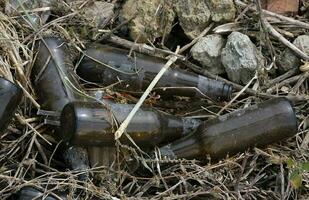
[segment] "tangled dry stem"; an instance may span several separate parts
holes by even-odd
[[[226,105],[213,103],[208,106],[207,101],[192,102],[192,107],[186,108],[185,103],[188,99],[181,99],[177,102],[170,104],[165,104],[157,100],[148,99],[147,103],[154,105],[159,105],[168,112],[172,110],[179,115],[189,115],[204,111],[209,116],[217,116],[215,112],[207,112],[216,106],[218,112],[227,112],[247,106],[264,98],[271,98],[278,95],[294,97],[297,116],[300,122],[297,135],[289,140],[260,149],[254,149],[219,162],[213,162],[209,161],[206,165],[197,161],[148,159],[146,155],[138,149],[119,145],[147,166],[151,173],[140,174],[132,173],[124,168],[111,169],[106,167],[99,167],[88,170],[97,177],[86,181],[79,181],[77,177],[86,171],[70,171],[63,164],[56,152],[59,144],[53,140],[53,134],[42,122],[33,111],[37,106],[36,97],[29,78],[34,57],[32,45],[36,39],[46,35],[55,34],[68,40],[71,46],[81,52],[84,47],[85,39],[79,32],[68,31],[70,27],[74,27],[78,10],[68,9],[67,4],[59,6],[67,7],[68,12],[48,23],[38,30],[34,30],[26,24],[0,12],[0,75],[21,85],[25,91],[24,99],[7,131],[0,138],[0,195],[1,199],[9,198],[11,194],[26,186],[31,186],[44,192],[45,196],[49,194],[58,199],[62,198],[54,191],[64,191],[68,193],[68,198],[90,199],[95,197],[99,199],[160,199],[164,198],[173,199],[187,199],[195,197],[217,199],[309,199],[309,175],[307,171],[301,174],[302,180],[301,186],[296,189],[292,187],[290,177],[292,170],[297,168],[298,164],[308,162],[309,157],[308,148],[309,141],[308,124],[308,114],[309,102],[303,101],[309,94],[308,73],[297,75],[291,73],[281,78],[277,77],[267,80],[274,86],[269,90],[258,83],[259,79],[253,79],[251,84],[245,87],[232,83],[238,91],[234,99]],[[260,20],[256,20],[254,25],[246,22],[254,13],[247,9],[243,12],[243,8],[239,8],[241,15],[238,19],[244,24],[243,31],[252,29],[256,38],[262,30],[258,28]],[[185,61],[190,70],[215,78],[215,76],[193,64]],[[166,56],[172,51],[162,50],[150,51],[141,47],[146,53],[158,56]],[[136,103],[136,99],[116,94],[119,101],[125,102],[130,101]],[[282,44],[274,42],[274,38],[270,38],[277,53],[284,49]],[[121,41],[111,38],[111,41],[126,46],[135,44],[123,39]],[[292,167],[286,164],[292,159],[294,163]],[[165,163],[172,163],[169,168],[163,167]],[[302,33],[308,34],[308,30],[303,29]],[[230,83],[227,79],[217,78]],[[285,85],[285,90],[280,89]],[[287,31],[293,32],[293,29]]]

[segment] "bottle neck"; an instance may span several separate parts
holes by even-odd
[[[285,138],[293,136],[297,133],[297,120],[293,109],[291,105],[286,99],[278,98],[241,110],[225,115],[219,117],[202,123],[196,132],[178,140],[162,148],[163,154],[166,152],[166,156],[171,156],[179,158],[194,159],[202,159],[209,155],[215,160],[220,159],[228,155],[232,155],[238,152],[242,152],[249,148],[257,146],[260,147],[279,141]]]
[[[183,136],[185,136],[196,131],[196,130],[201,123],[201,120],[189,118],[182,118],[183,124]]]
[[[158,113],[159,118],[161,126],[161,142],[157,143],[160,144],[169,142],[174,141],[181,138],[186,136],[195,131],[200,124],[201,122],[200,120],[187,118],[183,118],[170,115],[165,115]]]
[[[165,60],[141,54],[136,54],[136,57],[130,58],[127,56],[128,52],[124,50],[99,44],[93,44],[92,48],[87,48],[86,52],[87,56],[82,61],[77,69],[77,73],[83,78],[88,81],[100,83],[104,85],[111,85],[117,82],[117,80],[123,81],[118,83],[114,86],[118,89],[121,89],[129,91],[133,93],[139,92],[143,92],[156,75],[162,68],[166,62]],[[165,96],[173,96],[204,97],[208,97],[214,100],[225,100],[230,98],[232,87],[222,82],[206,78],[206,77],[197,75],[181,69],[177,65],[172,65],[170,69],[165,72],[154,89],[158,94]]]
[[[162,158],[173,159],[177,159],[181,158],[188,159],[195,159],[201,156],[202,156],[201,147],[199,141],[194,137],[190,137],[191,135],[188,136],[180,139],[175,142],[172,143],[159,148]]]
[[[212,99],[219,101],[225,100],[229,100],[231,97],[232,90],[232,86],[227,84],[223,82],[212,79],[207,78],[203,76],[198,76],[198,85],[197,87],[201,93],[200,92],[200,96],[206,96]]]

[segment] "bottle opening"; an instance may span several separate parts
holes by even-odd
[[[60,135],[59,137],[65,141],[63,142],[71,142],[73,138],[77,128],[76,121],[76,112],[73,103],[68,103],[63,109],[63,110],[61,114],[61,120],[60,118],[61,126]]]

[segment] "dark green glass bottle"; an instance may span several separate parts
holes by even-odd
[[[92,146],[87,148],[89,160],[91,167],[105,166],[110,167],[114,164],[113,163],[117,161],[117,151],[116,147],[110,147],[112,146],[104,147],[105,146],[100,147],[94,146]]]
[[[81,146],[112,146],[115,144],[114,133],[117,128],[117,124],[123,122],[134,106],[129,104],[118,104],[106,101],[105,106],[97,102],[74,102],[66,105],[61,115],[61,128],[63,131],[63,139],[70,142],[71,144]],[[161,113],[148,108],[141,108],[132,119],[126,131],[136,144],[144,147],[148,147],[163,143],[170,142],[192,132],[200,123],[198,120],[181,118]],[[132,144],[126,136],[123,136],[120,141],[127,144]]]
[[[4,78],[0,77],[0,105],[1,103],[0,110],[0,133],[2,133],[6,128],[18,106],[22,98],[22,94],[23,94],[21,89],[13,83]]]
[[[128,57],[129,51],[117,48],[99,44],[92,44],[85,50],[85,54],[76,71],[80,77],[87,81],[103,84],[104,86],[108,86],[114,84],[114,88],[127,91],[134,93],[142,93],[165,64],[165,60],[137,53],[132,54],[133,58]],[[217,100],[226,100],[230,98],[232,90],[232,86],[227,84],[182,70],[173,65],[162,77],[159,81],[154,90],[158,93],[164,95],[170,95],[194,97],[208,97]]]
[[[42,109],[50,111],[58,112],[59,116],[64,106],[68,103],[76,100],[80,100],[82,97],[78,90],[83,91],[81,87],[73,70],[73,62],[69,55],[69,50],[67,45],[65,41],[60,38],[52,37],[46,37],[36,43],[36,48],[35,48],[37,52],[36,59],[33,66],[31,77],[36,92]]]
[[[292,106],[289,101],[283,98],[277,98],[245,109],[236,111],[202,123],[195,133],[189,135],[160,148],[161,156],[172,159],[179,158],[204,160],[208,154],[214,160],[223,158],[227,155],[232,155],[238,152],[242,152],[251,147],[261,147],[281,140],[293,136],[297,133],[297,121],[295,113]]]
[[[67,200],[66,195],[62,194],[57,193],[59,192],[54,192],[54,194],[48,194],[50,195],[45,194],[39,190],[33,187],[27,186],[23,188],[22,188],[14,198],[15,200],[17,197],[17,200],[31,200],[35,199],[40,200],[44,199],[45,200],[59,200],[59,198],[62,200]]]
[[[57,121],[65,105],[71,102],[78,101],[76,100],[83,101],[87,99],[82,95],[83,89],[80,85],[74,72],[73,71],[73,62],[69,55],[69,49],[66,43],[63,39],[54,37],[46,37],[36,42],[35,49],[37,52],[36,59],[32,70],[31,77],[38,99],[42,109],[56,113],[53,120]],[[66,164],[74,170],[85,170],[89,169],[89,163],[86,149],[71,147],[64,145],[60,148],[64,148],[63,155]],[[60,139],[62,138],[63,132],[58,126],[51,127],[55,130],[56,136]],[[88,175],[83,173],[79,178],[83,180],[87,179]]]

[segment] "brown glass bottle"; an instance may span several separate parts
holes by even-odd
[[[128,58],[129,51],[117,48],[99,44],[92,44],[85,50],[85,54],[77,69],[77,74],[85,80],[92,82],[103,84],[105,87],[114,84],[115,89],[130,91],[134,93],[143,92],[148,86],[153,79],[165,64],[165,60],[137,53],[132,55],[136,56],[132,58]],[[199,96],[209,97],[215,100],[226,100],[230,98],[232,90],[232,86],[221,82],[188,72],[172,66],[162,77],[156,86],[155,91],[160,94],[167,95],[187,96],[190,97]]]
[[[42,109],[50,111],[58,112],[60,113],[64,106],[68,103],[82,98],[78,90],[82,91],[81,87],[77,80],[75,73],[73,71],[73,62],[69,55],[69,50],[67,45],[65,41],[60,38],[49,37],[41,39],[36,43],[36,47],[37,53],[35,62],[32,70],[31,77]]]
[[[63,139],[74,145],[87,146],[112,146],[115,144],[114,133],[117,128],[117,123],[122,123],[135,105],[123,104],[119,104],[108,102],[108,109],[98,102],[74,102],[68,104],[65,106],[61,115],[61,128],[63,131]],[[186,119],[160,113],[148,108],[141,108],[135,115],[127,128],[127,132],[137,145],[147,147],[166,142],[170,142],[181,137],[189,133],[198,126],[199,121],[194,119]],[[123,136],[120,141],[127,144],[132,144],[126,136]],[[114,121],[112,116],[114,116]]]
[[[294,136],[297,132],[297,120],[292,106],[289,101],[283,98],[277,98],[254,106],[225,115],[219,117],[215,119],[204,122],[200,125],[196,132],[160,148],[161,156],[172,159],[178,158],[193,159],[197,159],[204,160],[208,154],[214,160],[223,158],[227,155],[232,155],[238,152],[244,151],[248,148],[257,146],[258,147],[267,145],[281,140],[288,137]]]
[[[0,133],[1,133],[6,129],[8,124],[17,108],[21,100],[22,96],[22,90],[17,86],[13,83],[1,77],[0,78],[0,128]]]
[[[35,48],[37,52],[36,59],[31,74],[31,78],[42,109],[57,113],[54,120],[58,120],[63,108],[67,103],[79,100],[85,100],[84,96],[79,93],[79,91],[84,91],[78,82],[75,74],[73,71],[73,62],[69,55],[69,50],[67,44],[63,39],[54,37],[46,37],[37,42]],[[87,171],[89,169],[88,164],[89,164],[86,149],[72,147],[68,148],[65,145],[60,148],[65,148],[63,152],[64,159],[67,165],[74,170],[83,170]],[[54,126],[57,138],[62,138],[63,132],[58,126]],[[87,180],[88,174],[82,174],[78,177],[82,180]]]
[[[62,155],[66,164],[74,171],[78,171],[79,172],[78,179],[82,181],[84,181],[88,180],[90,175],[89,172],[90,166],[87,148],[80,147],[70,146],[63,151],[63,155]]]
[[[31,200],[35,199],[42,200],[42,199],[47,200],[58,200],[59,198],[59,196],[62,200],[66,200],[67,199],[65,194],[59,194],[59,192],[53,192],[54,194],[55,195],[51,194],[47,195],[47,194],[33,187],[26,186],[19,191],[17,195],[13,195],[17,197],[13,197],[12,199],[23,200]]]
[[[88,152],[89,161],[92,168],[93,167],[104,166],[111,167],[113,163],[117,161],[117,150],[115,146],[113,147],[110,146],[106,147],[101,146],[103,147],[92,146],[87,148]]]

